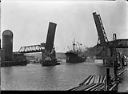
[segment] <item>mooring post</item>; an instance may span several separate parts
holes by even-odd
[[[117,73],[117,67],[116,63],[118,62],[114,61],[114,73],[115,81],[117,81],[117,76],[118,78]]]
[[[117,76],[118,66],[117,65],[118,61],[116,49],[115,50],[115,54],[114,67],[114,74],[115,80],[114,78],[116,85],[114,89],[114,91],[118,91],[118,74]]]
[[[111,81],[110,76],[110,69],[108,68],[106,68],[106,90],[109,91],[110,79]]]

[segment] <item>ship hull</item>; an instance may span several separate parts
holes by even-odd
[[[67,52],[66,54],[65,52],[66,58],[66,62],[69,63],[81,63],[85,61],[86,59],[86,58],[78,56],[78,54],[71,52]]]

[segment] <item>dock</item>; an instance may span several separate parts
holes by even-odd
[[[83,82],[79,84],[80,85],[71,89],[68,90],[71,91],[105,91],[105,90],[106,86],[105,88],[106,84],[105,86],[106,82],[106,75],[103,76],[101,75],[96,76],[98,75],[89,75]]]
[[[122,70],[119,71],[117,75],[118,75],[118,78],[115,79],[115,77],[112,77],[108,78],[108,75],[90,75],[76,87],[70,89],[67,91],[117,91],[118,90],[118,86],[121,81],[121,76],[125,71],[126,73],[127,69],[123,69],[125,70],[120,71]]]

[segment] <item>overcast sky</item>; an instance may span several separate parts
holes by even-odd
[[[115,33],[117,34],[117,38],[124,38],[122,39],[128,38],[128,3],[124,2],[110,1],[99,1],[95,2],[94,0],[88,1],[83,1],[83,0],[75,2],[74,0],[66,1],[68,0],[63,0],[59,1],[57,0],[53,1],[30,0],[3,0],[2,4],[1,15],[1,29],[2,33],[3,31],[8,29],[12,31],[14,35],[13,42],[13,50],[15,51],[19,50],[21,46],[34,45],[39,44],[46,41],[46,39],[48,28],[49,22],[53,22],[57,23],[57,26],[55,36],[55,47],[57,52],[64,52],[67,50],[67,46],[71,45],[71,44],[74,39],[79,42],[89,47],[92,46],[96,45],[98,37],[92,13],[96,11],[96,12],[100,14],[102,19],[106,34],[107,34],[108,40],[112,40],[112,34]]]

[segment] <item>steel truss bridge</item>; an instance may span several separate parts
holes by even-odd
[[[27,46],[23,46],[19,49],[18,53],[27,53],[40,52],[44,52],[45,48],[45,43],[41,43],[41,45],[35,45]],[[128,48],[128,39],[118,39],[114,41],[110,41],[107,43],[111,46],[115,46],[117,48]],[[100,46],[100,45],[101,44],[97,45]]]
[[[41,43],[41,45],[36,45],[26,46],[22,46],[19,50],[18,52],[21,53],[26,53],[39,52],[43,52],[45,49],[45,43]]]
[[[95,12],[94,11],[93,15],[96,26],[98,33],[98,38],[100,43],[96,46],[102,46],[102,44],[108,45],[111,49],[111,47],[122,48],[128,48],[128,39],[117,39],[112,41],[108,41],[105,31],[105,29],[104,29],[102,21],[100,15]],[[39,52],[43,52],[45,49],[51,51],[51,50],[53,47],[54,42],[54,38],[56,26],[56,24],[51,22],[49,23],[49,27],[47,36],[46,43],[42,43],[39,45],[23,46],[20,48],[18,52],[21,53],[26,53]]]
[[[46,43],[42,43],[39,45],[23,46],[19,49],[18,53],[26,53],[39,52],[44,52],[45,50],[51,52],[52,48],[53,50],[54,43],[54,39],[56,27],[57,24],[52,22],[49,22],[49,26],[46,40]]]
[[[128,48],[128,39],[117,39],[113,41],[109,41],[105,44],[109,46],[107,47],[109,47],[113,48],[111,47],[119,48]],[[102,46],[102,44],[97,44],[97,46]]]

